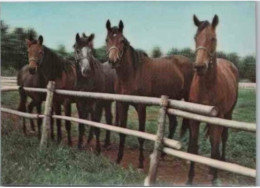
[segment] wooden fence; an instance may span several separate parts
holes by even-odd
[[[55,82],[49,82],[47,88],[48,89],[40,88],[23,88],[28,91],[41,92],[47,93],[45,107],[44,115],[36,114],[31,114],[5,108],[1,108],[1,111],[7,113],[15,114],[19,116],[32,119],[43,118],[42,134],[40,144],[40,150],[47,146],[49,132],[49,128],[51,116],[52,99],[54,94],[73,96],[78,97],[85,97],[97,99],[111,100],[123,102],[138,103],[149,105],[160,106],[158,122],[158,129],[156,135],[114,126],[73,117],[54,115],[51,117],[55,119],[67,120],[112,131],[150,140],[155,142],[153,151],[151,155],[150,166],[147,178],[145,178],[144,185],[148,186],[156,183],[156,176],[159,163],[159,155],[161,152],[187,160],[197,162],[212,167],[243,175],[256,178],[256,170],[236,164],[216,160],[202,156],[188,153],[183,151],[179,151],[181,148],[181,143],[178,141],[164,137],[165,119],[167,113],[186,118],[209,123],[212,125],[221,126],[252,132],[256,132],[256,124],[252,123],[241,122],[230,120],[226,120],[214,117],[217,115],[218,109],[212,106],[209,106],[191,103],[183,101],[171,100],[166,96],[162,96],[161,98],[113,94],[99,93],[75,91],[61,90],[55,89]],[[19,86],[8,86],[0,88],[2,92],[17,91]]]

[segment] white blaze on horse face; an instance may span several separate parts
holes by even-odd
[[[81,50],[81,56],[82,58],[80,62],[80,66],[81,72],[83,76],[87,76],[86,75],[91,69],[89,59],[91,58],[87,56],[89,56],[90,48],[86,47],[83,47]]]

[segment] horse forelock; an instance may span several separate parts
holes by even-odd
[[[203,30],[211,24],[207,21],[201,21],[201,22],[199,26],[195,35],[195,37]]]

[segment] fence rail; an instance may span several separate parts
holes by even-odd
[[[158,128],[157,135],[119,127],[77,118],[57,115],[53,115],[52,118],[57,119],[67,120],[92,126],[120,133],[135,136],[156,142],[151,159],[149,173],[145,181],[145,185],[152,185],[156,180],[156,174],[159,162],[158,152],[163,152],[184,159],[196,162],[220,169],[235,173],[252,177],[256,177],[256,170],[236,164],[220,161],[197,155],[191,154],[186,152],[175,150],[181,148],[181,142],[171,139],[165,138],[162,131],[165,125],[165,114],[167,113],[186,118],[204,122],[219,126],[223,126],[252,132],[256,132],[256,124],[252,123],[241,122],[230,120],[226,120],[214,117],[217,115],[218,111],[216,107],[174,100],[167,100],[167,104],[166,106],[161,98],[126,95],[87,92],[77,91],[73,91],[54,89],[54,84],[53,82],[48,82],[48,88],[53,88],[53,89],[37,88],[29,88],[23,87],[25,91],[42,92],[47,93],[47,97],[45,105],[45,111],[44,115],[30,114],[9,109],[1,108],[2,113],[3,112],[14,114],[27,118],[35,119],[40,118],[45,118],[43,125],[42,137],[41,142],[41,147],[46,144],[48,137],[47,133],[48,129],[47,117],[50,117],[50,112],[52,104],[51,97],[54,93],[62,95],[108,100],[132,103],[141,103],[147,105],[161,106],[158,122]],[[18,86],[11,86],[7,87],[2,87],[0,91],[4,92],[18,90]]]

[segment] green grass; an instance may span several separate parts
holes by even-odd
[[[14,121],[7,119],[2,119],[2,184],[9,185],[75,185],[142,185],[145,175],[135,170],[131,166],[125,169],[113,163],[103,156],[97,156],[90,152],[80,152],[75,148],[69,148],[65,146],[58,146],[52,143],[45,152],[39,152],[37,138],[33,136],[29,137],[24,137],[20,129],[14,129]],[[226,150],[226,160],[253,168],[256,166],[256,135],[253,133],[229,129],[229,137]],[[239,91],[239,96],[237,104],[233,114],[233,119],[236,120],[250,122],[256,122],[256,95],[255,90],[249,90],[243,89]],[[158,107],[148,107],[147,111],[146,132],[155,133],[157,127]],[[2,94],[1,102],[3,106],[7,106],[16,109],[18,105],[18,94],[13,92]],[[210,156],[210,147],[209,140],[204,137],[203,125],[200,131],[200,138],[199,142],[201,155]],[[253,184],[252,179],[234,174],[224,172],[230,177],[228,181],[232,184]],[[138,129],[137,116],[135,110],[131,106],[128,116],[128,128],[134,129]],[[134,148],[138,148],[138,141],[136,137],[127,136],[126,143],[127,147]],[[177,130],[175,134],[175,139],[181,140],[183,145],[183,150],[187,150],[188,134],[183,138],[179,138],[179,126]],[[153,142],[145,141],[145,150],[152,151],[153,146]],[[118,133],[112,133],[111,138],[113,143],[118,143]],[[73,136],[77,136],[77,127],[75,123],[72,132]],[[102,131],[101,138],[103,141],[105,131]],[[75,104],[73,105],[74,115],[76,112]],[[181,118],[178,118],[179,125],[181,124]],[[166,136],[168,131],[167,125]],[[104,116],[102,120],[104,123]]]
[[[88,152],[81,152],[74,148],[70,148],[66,146],[59,146],[55,144],[51,144],[47,149],[41,152],[38,147],[38,141],[36,137],[24,137],[18,129],[14,130],[12,126],[13,122],[7,119],[8,120],[2,120],[3,129],[2,134],[2,184],[5,185],[86,185],[90,186],[99,185],[131,185],[140,184],[144,178],[144,174],[138,172],[130,166],[129,168],[125,169],[108,160],[108,159],[103,156],[96,156],[95,154]]]

